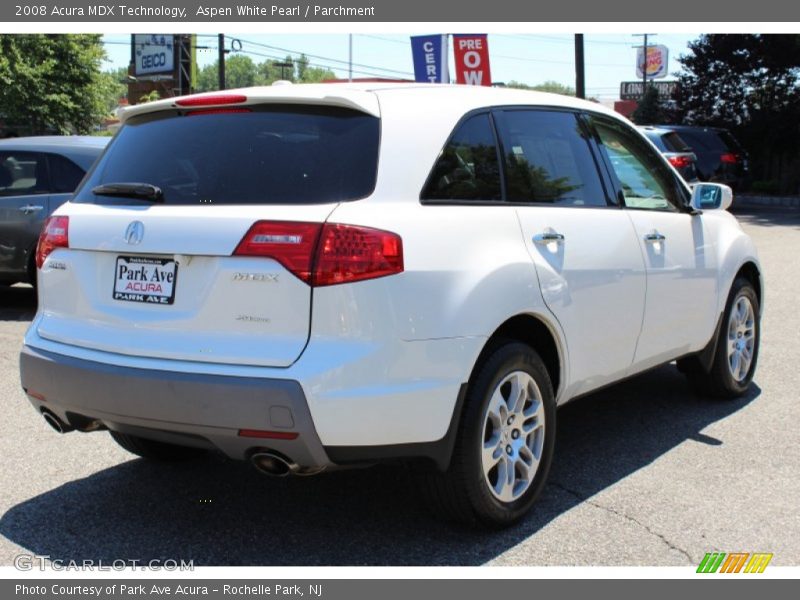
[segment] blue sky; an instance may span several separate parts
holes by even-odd
[[[514,80],[533,85],[551,80],[575,87],[573,36],[569,34],[489,33],[489,44],[492,78],[494,82]],[[312,65],[330,68],[340,77],[346,77],[348,68],[348,34],[267,34],[226,33],[228,48],[232,38],[242,40],[242,52],[258,63],[269,58],[282,58],[289,54],[296,56],[303,52],[309,57]],[[629,32],[616,34],[585,34],[586,94],[608,101],[618,97],[620,82],[635,80],[635,47],[641,40]],[[440,33],[435,31],[413,31],[406,35],[375,33],[353,33],[353,77],[414,77],[409,35]],[[669,74],[679,71],[678,57],[688,52],[687,43],[697,38],[697,34],[663,33],[651,38],[649,43],[666,45],[670,51]],[[127,66],[130,55],[130,35],[110,34],[103,37],[109,58],[108,68]],[[197,53],[200,66],[213,62],[217,55],[217,33],[199,35],[198,44],[210,47]],[[451,74],[453,64],[451,47]]]

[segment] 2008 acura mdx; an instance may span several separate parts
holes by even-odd
[[[45,226],[37,251],[40,303],[21,352],[21,383],[35,408],[58,430],[107,430],[122,447],[147,458],[175,459],[213,448],[272,473],[303,473],[392,459],[430,459],[424,480],[450,516],[491,525],[509,524],[527,512],[545,483],[554,450],[557,406],[602,386],[675,359],[699,392],[729,398],[745,393],[756,367],[763,288],[756,248],[729,212],[731,189],[712,183],[689,188],[649,141],[623,118],[593,102],[516,90],[417,84],[325,84],[246,89],[169,99],[128,108],[119,132],[72,200],[57,210]]]

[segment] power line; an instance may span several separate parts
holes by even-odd
[[[254,42],[240,38],[236,38],[242,42],[256,46],[288,53],[289,54],[304,55],[308,57],[341,64],[350,65],[349,61],[296,51],[280,47]],[[413,76],[413,72],[403,71],[359,63],[352,63],[353,66],[399,74],[406,76]]]

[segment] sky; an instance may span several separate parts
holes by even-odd
[[[488,39],[492,80],[496,82],[516,81],[533,85],[551,80],[575,88],[574,51],[574,36],[570,34],[518,33],[490,33]],[[349,35],[345,33],[329,34],[226,34],[226,47],[230,49],[233,38],[241,40],[241,52],[258,62],[270,59],[282,59],[288,54],[298,57],[302,53],[309,57],[310,65],[330,68],[338,76],[346,79],[348,72]],[[619,98],[620,81],[635,81],[636,45],[641,45],[641,37],[635,37],[632,32],[615,34],[588,34],[584,35],[587,95],[607,102]],[[425,31],[409,31],[408,36],[389,33],[352,33],[353,53],[353,77],[372,77],[413,78],[413,66],[409,36],[445,32]],[[670,51],[668,80],[680,69],[677,57],[688,52],[687,43],[698,38],[696,34],[660,33],[650,37],[648,43],[666,45]],[[109,58],[105,68],[127,67],[130,57],[130,35],[109,33],[102,38]],[[198,50],[198,65],[202,66],[214,62],[217,56],[217,34],[199,34],[197,46],[207,46],[208,50]],[[453,74],[452,42],[450,52],[450,69]]]

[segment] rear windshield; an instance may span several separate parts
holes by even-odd
[[[92,189],[100,184],[143,183],[161,188],[163,203],[172,205],[307,204],[354,200],[368,196],[374,190],[377,170],[379,138],[379,119],[351,109],[289,105],[266,105],[228,111],[189,112],[170,110],[133,117],[124,125],[75,197],[74,202],[106,204],[142,204],[151,201],[127,197],[94,195]]]
[[[695,130],[681,130],[680,135],[693,150],[699,152],[719,152],[724,153],[728,151],[728,148],[716,131],[710,130],[697,129]]]

